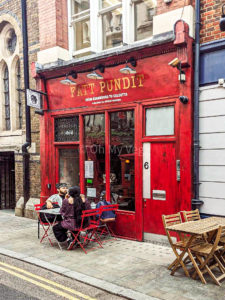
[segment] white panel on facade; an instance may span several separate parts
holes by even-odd
[[[199,157],[199,164],[200,166],[209,165],[213,166],[214,165],[219,165],[217,166],[224,165],[225,167],[225,151],[224,149],[216,150],[201,150],[200,148]]]
[[[200,212],[203,213],[207,214],[216,215],[224,216],[225,214],[225,200],[221,199],[219,199],[213,198],[215,199],[207,198],[199,198],[204,201],[204,203],[200,208]]]
[[[225,132],[225,116],[220,116],[216,117],[212,117],[200,118],[199,123],[199,132],[202,133],[212,133],[221,132]]]
[[[225,117],[225,98],[223,99],[206,101],[202,102],[200,102],[199,107],[199,113],[200,117],[215,116],[219,116],[224,115]]]
[[[213,134],[200,134],[200,145],[202,149],[219,149],[224,148],[225,150],[225,133],[217,133]]]
[[[150,175],[150,171],[151,167],[150,162],[150,158],[151,152],[150,154],[151,148],[151,144],[149,143],[144,143],[143,146],[143,198],[149,199],[151,198],[150,185],[150,179],[151,181]]]
[[[224,199],[225,201],[225,185],[224,183],[210,182],[202,182],[199,187],[199,195],[200,197],[211,198],[217,198]]]
[[[225,89],[222,87],[218,87],[218,85],[209,87],[201,88],[200,91],[200,101],[205,101],[219,99],[224,99],[225,97]]]
[[[211,181],[224,182],[225,185],[225,166],[200,166],[199,169],[199,178],[200,182],[203,181]]]

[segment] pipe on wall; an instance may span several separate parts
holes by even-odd
[[[199,91],[200,73],[199,69],[200,65],[200,0],[196,0],[195,7],[196,22],[195,27],[195,56],[194,77],[194,136],[193,134],[194,142],[194,199],[192,201],[193,208],[195,208],[202,204],[200,200],[199,199]]]
[[[29,200],[30,192],[30,178],[29,174],[30,156],[27,148],[31,146],[31,133],[30,112],[30,108],[27,104],[27,97],[26,90],[29,89],[29,68],[28,45],[27,22],[27,5],[26,0],[21,0],[22,22],[23,45],[23,57],[24,77],[25,99],[25,103],[26,125],[26,142],[22,145],[23,165],[23,183],[24,205],[24,211],[27,201]]]

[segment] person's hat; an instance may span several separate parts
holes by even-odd
[[[59,189],[63,187],[67,187],[67,184],[65,183],[57,183],[56,186],[57,189]]]

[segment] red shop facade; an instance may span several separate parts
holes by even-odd
[[[146,234],[165,234],[161,218],[162,214],[170,214],[178,211],[191,209],[192,189],[192,83],[193,79],[192,58],[192,45],[193,41],[188,34],[188,26],[182,22],[178,22],[175,27],[175,38],[170,41],[123,52],[116,55],[100,57],[78,62],[65,66],[38,71],[37,86],[49,95],[44,98],[43,105],[44,114],[40,118],[41,180],[42,187],[41,201],[45,200],[48,196],[56,192],[55,187],[55,182],[66,182],[71,186],[80,185],[81,192],[85,194],[93,207],[99,200],[100,193],[105,190],[107,199],[120,204],[114,231],[120,236],[141,241]],[[92,79],[87,77],[95,67],[101,65],[105,66],[104,74],[96,69],[103,79]],[[137,73],[127,74],[121,73],[121,69],[126,66],[126,61],[136,61],[136,67],[127,64]],[[61,83],[67,73],[76,84],[66,85]],[[181,62],[180,67],[174,68],[167,64],[176,58]],[[186,81],[182,83],[179,79],[180,70],[185,73]],[[189,98],[187,103],[181,102],[180,95]]]

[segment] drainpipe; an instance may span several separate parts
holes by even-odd
[[[199,81],[200,83],[199,77],[200,71],[199,73],[200,61],[200,0],[196,0],[196,5],[195,12],[196,16],[195,33],[195,57],[194,78],[194,199],[192,199],[192,204],[193,208],[199,208],[199,206],[204,202],[200,200],[199,199]]]
[[[29,198],[30,183],[29,170],[30,156],[28,152],[28,147],[32,146],[31,145],[31,133],[30,112],[30,108],[27,104],[27,99],[26,90],[29,89],[29,68],[28,47],[27,22],[27,9],[26,0],[21,0],[22,20],[23,43],[23,55],[24,77],[25,99],[26,107],[25,105],[26,119],[26,142],[22,145],[23,165],[23,185],[24,203],[23,214],[24,216],[25,208],[26,204]]]

